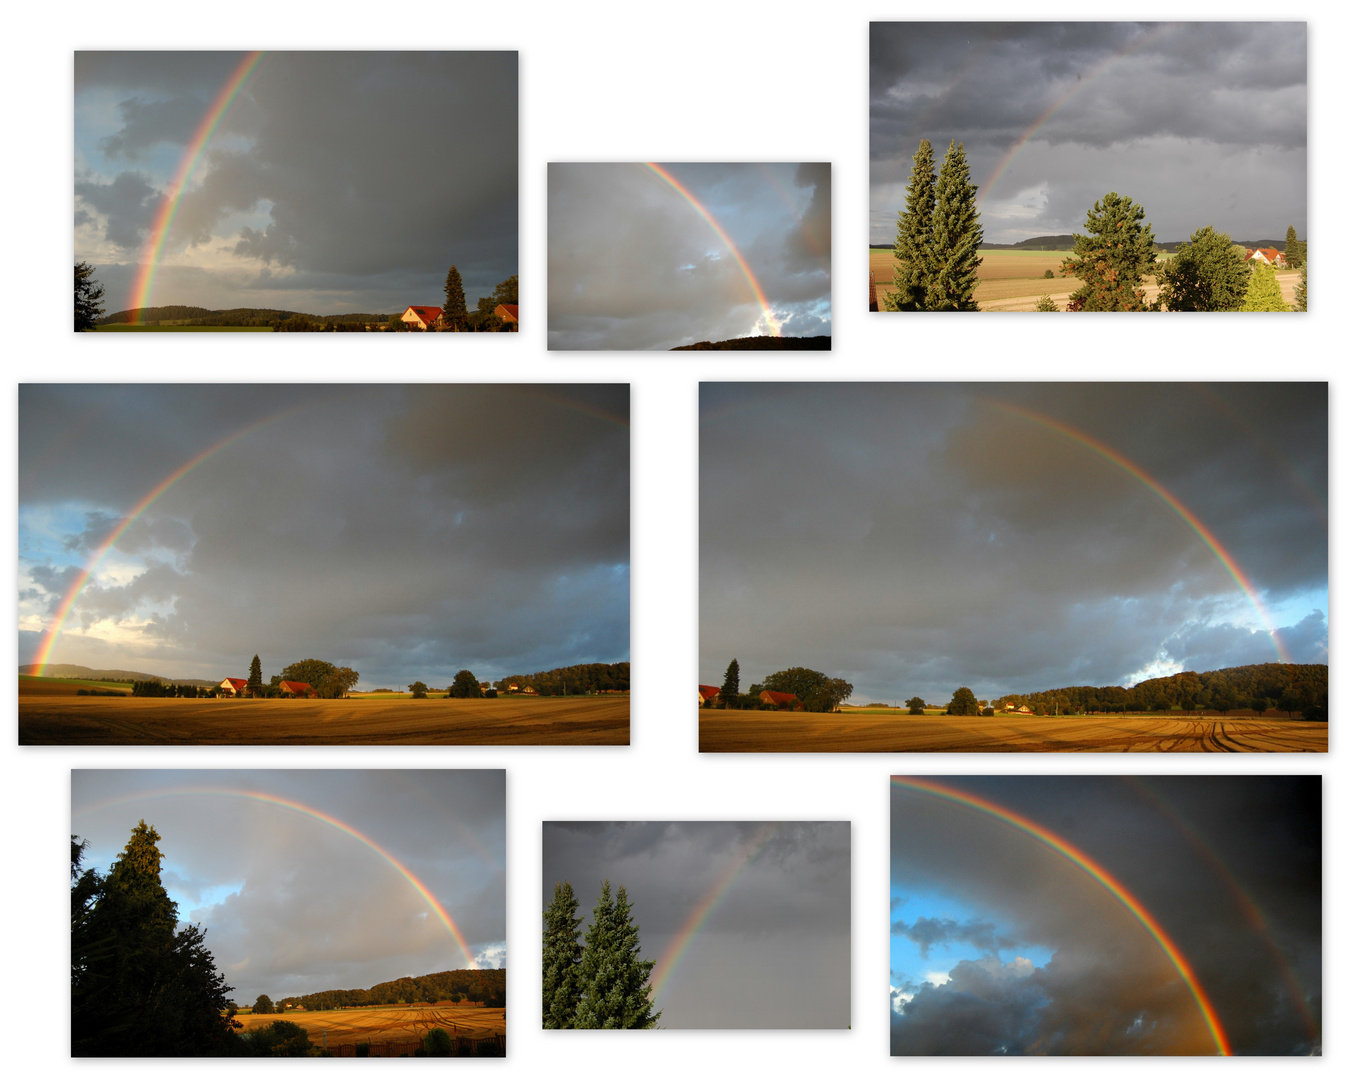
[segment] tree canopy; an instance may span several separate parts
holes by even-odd
[[[980,706],[972,691],[967,687],[960,687],[955,692],[951,701],[948,706],[946,711],[948,715],[974,716],[980,714]]]
[[[104,309],[100,302],[104,295],[104,287],[92,278],[95,268],[84,261],[74,264],[74,330],[78,332],[95,330],[99,318],[103,316]]]
[[[1152,227],[1144,223],[1145,211],[1128,197],[1111,192],[1095,203],[1084,222],[1088,235],[1074,235],[1074,257],[1065,260],[1061,267],[1062,273],[1078,277],[1084,283],[1071,295],[1070,311],[1149,311],[1142,287],[1143,278],[1155,262]]]
[[[806,712],[833,712],[852,694],[853,686],[842,679],[832,678],[820,672],[802,667],[794,667],[768,675],[761,685],[762,689],[795,694]]]
[[[462,669],[455,675],[452,683],[448,690],[448,696],[455,698],[483,698],[483,691],[479,682],[472,672],[466,669]]]
[[[1249,271],[1243,256],[1239,254],[1228,234],[1218,232],[1211,226],[1205,226],[1192,234],[1189,243],[1182,244],[1176,255],[1164,264],[1158,276],[1161,285],[1160,302],[1169,311],[1236,311],[1241,307],[1248,285]]]
[[[921,697],[915,696],[905,702],[910,715],[923,715],[927,705]]]

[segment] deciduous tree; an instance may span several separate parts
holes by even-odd
[[[1192,234],[1189,242],[1181,245],[1176,255],[1164,264],[1158,276],[1161,285],[1160,302],[1168,311],[1234,311],[1240,309],[1248,284],[1249,271],[1243,257],[1238,254],[1229,236],[1207,225]]]
[[[842,679],[831,678],[818,671],[799,667],[776,672],[766,677],[761,689],[795,694],[805,710],[812,712],[832,712],[852,694],[853,686]]]
[[[955,693],[946,711],[948,715],[979,715],[980,709],[978,702],[971,690],[966,687],[960,687]]]
[[[915,696],[905,702],[910,715],[923,715],[927,705],[921,697]]]
[[[409,690],[413,699],[426,699],[428,689],[425,683],[419,680],[408,686]]]
[[[575,1028],[654,1028],[661,1013],[652,1009],[650,975],[655,962],[641,959],[639,928],[633,921],[631,905],[622,884],[611,900],[610,883],[606,879],[585,936],[580,975],[582,994],[576,1013]]]
[[[1150,309],[1142,288],[1143,278],[1155,261],[1152,227],[1144,223],[1145,211],[1128,197],[1111,192],[1095,203],[1084,222],[1089,235],[1075,235],[1074,257],[1064,261],[1061,268],[1065,274],[1078,277],[1084,283],[1071,296],[1070,310],[1097,311],[1145,311]]]
[[[455,698],[480,698],[484,695],[480,684],[472,672],[466,669],[462,669],[455,675],[452,683],[448,690],[448,696]]]
[[[90,331],[96,329],[97,321],[104,313],[104,307],[98,302],[104,297],[104,287],[92,278],[94,267],[84,261],[74,264],[74,331]]]
[[[256,1000],[252,1008],[253,1014],[270,1014],[276,1011],[272,1001],[269,996],[265,994],[260,994]]]
[[[581,994],[581,965],[582,951],[580,927],[583,920],[576,915],[578,904],[570,883],[555,884],[553,900],[544,913],[543,966],[543,1027],[547,1029],[575,1028],[576,1013]]]
[[[326,679],[335,674],[337,670],[336,666],[329,662],[310,658],[288,665],[282,669],[281,680],[307,683],[317,690],[324,683]]]

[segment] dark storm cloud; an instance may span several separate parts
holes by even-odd
[[[505,776],[500,770],[241,772],[75,770],[72,774],[72,832],[91,842],[87,864],[105,872],[141,818],[160,832],[164,885],[180,904],[179,919],[204,926],[207,946],[238,1001],[352,987],[467,966],[463,955],[443,923],[408,881],[373,850],[340,829],[289,809],[214,791],[254,792],[299,803],[357,830],[402,863],[446,909],[473,954],[496,950],[505,939]]]
[[[34,522],[75,507],[82,531],[57,531],[47,548],[36,530],[20,532],[26,576],[48,594],[37,606],[50,614],[71,578],[60,553],[70,551],[81,562],[149,491],[204,450],[259,421],[265,421],[185,474],[120,536],[106,562],[130,564],[116,580],[95,580],[83,590],[74,612],[81,625],[138,611],[147,619],[140,653],[170,677],[233,671],[259,651],[269,673],[308,655],[348,664],[363,674],[363,685],[446,684],[461,666],[492,678],[580,662],[624,660],[628,655],[628,403],[626,386],[268,387],[24,387],[21,394],[21,513]],[[99,642],[65,637],[65,648],[99,650]]]
[[[712,895],[731,868],[743,866],[711,910],[669,981],[659,965],[652,978],[664,988],[656,1000],[663,1028],[841,1027],[849,1023],[850,835],[848,823],[822,822],[583,822],[545,822],[543,852],[544,906],[551,901],[555,884],[570,881],[579,901],[578,914],[588,919],[604,880],[626,887],[641,934],[643,958],[660,961],[695,912]]]
[[[195,249],[218,240],[239,259],[236,267],[212,263],[215,288],[238,296],[241,274],[265,266],[336,275],[373,311],[436,300],[451,262],[461,270],[469,305],[517,270],[517,64],[514,52],[334,53],[266,53],[227,113],[179,204],[168,249],[171,263],[193,264]],[[183,63],[183,54],[138,54],[138,63],[121,63],[117,54],[76,53],[77,151],[83,149],[86,166],[112,167],[156,149],[186,146],[243,55],[208,54],[204,70]],[[77,188],[77,198],[105,217],[107,238],[132,250],[145,241],[150,217],[100,191],[109,184],[92,180]],[[80,102],[120,94],[116,107],[121,125],[104,135],[95,131],[98,113]],[[230,306],[209,296],[174,296],[174,282],[160,278],[158,301]],[[177,164],[175,150],[151,181],[151,212]],[[398,294],[379,276],[402,273],[419,282],[417,295]],[[389,135],[397,117],[418,125],[419,135]],[[324,310],[308,298],[306,309]],[[111,184],[127,186],[122,173]]]
[[[1159,923],[1194,970],[1236,1052],[1246,1054],[1305,1054],[1321,1046],[1321,785],[1318,777],[1041,777],[953,778],[942,782],[1027,817],[1100,862]],[[1054,958],[1039,968],[1026,959],[963,961],[943,986],[922,985],[891,1024],[894,1053],[1081,1052],[1129,1053],[1174,1051],[1197,1029],[1198,1009],[1154,944],[1131,944],[1131,919],[1112,916],[1125,910],[1085,873],[1002,821],[926,794],[896,788],[891,803],[892,890],[940,892],[997,919],[1022,944],[1050,948]]]
[[[702,340],[722,340],[768,332],[761,309],[738,262],[700,212],[650,170],[637,163],[549,164],[549,345],[557,349],[665,349]],[[829,163],[782,164],[686,163],[664,166],[703,206],[737,247],[788,337],[830,334],[831,186]],[[804,209],[793,189],[812,192]]]
[[[106,218],[105,238],[122,248],[133,249],[141,244],[153,218],[159,195],[141,172],[120,172],[110,183],[101,183],[95,180],[77,180],[75,186],[76,196]],[[77,223],[90,220],[89,212],[77,210]]]
[[[871,142],[874,244],[888,239],[880,234],[888,208],[891,233],[919,138],[943,148],[951,139],[965,143],[974,182],[981,186],[986,241],[1006,242],[1044,233],[1081,231],[1085,210],[1110,189],[1130,194],[1148,210],[1159,240],[1183,239],[1205,223],[1244,240],[1274,235],[1292,220],[1305,231],[1306,212],[1307,34],[1303,23],[1192,23],[1170,24],[1080,23],[873,23],[871,38]],[[1003,154],[1028,135],[1033,140],[992,190],[987,187]],[[1019,193],[1040,187],[1040,199],[1014,206]]]
[[[927,957],[931,948],[935,945],[951,942],[965,942],[985,952],[995,952],[1001,948],[1012,948],[1016,942],[997,932],[993,922],[970,920],[962,923],[950,918],[930,918],[921,916],[915,919],[911,925],[897,919],[892,924],[892,933],[904,936],[919,946],[922,955]]]
[[[1212,548],[1152,489],[1055,423],[1079,430],[1154,479],[1197,517],[1255,584],[1276,619],[1297,662],[1324,661],[1327,572],[1327,398],[1324,384],[1170,385],[705,384],[701,389],[700,506],[700,677],[709,681],[735,655],[747,684],[788,666],[811,666],[854,683],[856,699],[947,701],[955,687],[969,684],[980,696],[1081,684],[1114,685],[1160,659],[1197,671],[1277,658],[1263,624]],[[1292,435],[1277,445],[1263,435],[1276,429]]]

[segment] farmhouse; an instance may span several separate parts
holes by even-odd
[[[281,696],[293,698],[297,697],[310,698],[317,698],[318,694],[308,683],[288,680],[282,680],[278,685]]]
[[[719,688],[706,685],[698,684],[698,701],[700,706],[707,704],[715,700],[719,696],[720,692]]]
[[[442,313],[442,308],[429,306],[409,306],[401,317],[401,321],[423,331],[429,330],[435,323]]]
[[[499,304],[495,309],[494,314],[505,323],[511,325],[513,329],[518,329],[518,305],[512,304]]]
[[[762,690],[759,696],[761,703],[771,705],[781,710],[796,709],[799,705],[797,696],[791,693]]]
[[[247,696],[247,690],[248,684],[246,679],[226,677],[217,687],[217,696]]]
[[[1283,254],[1273,247],[1265,249],[1247,249],[1246,261],[1265,262],[1281,269],[1286,265]]]

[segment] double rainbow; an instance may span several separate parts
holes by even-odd
[[[1096,880],[1133,916],[1156,941],[1187,987],[1201,1014],[1219,1054],[1230,1057],[1232,1051],[1231,1044],[1219,1021],[1211,1001],[1179,948],[1157,921],[1134,895],[1104,867],[1067,841],[1024,816],[981,797],[927,779],[908,777],[891,777],[892,786],[934,796],[991,816],[1024,832],[1053,850]]]
[[[243,87],[262,59],[264,52],[255,51],[246,54],[208,109],[189,142],[156,212],[133,284],[128,308],[135,311],[131,324],[140,326],[169,233],[187,187],[187,182],[196,168],[206,147]]]

